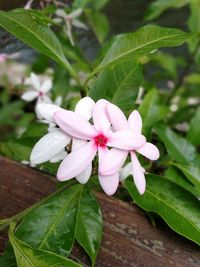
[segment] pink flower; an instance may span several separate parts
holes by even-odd
[[[146,183],[143,169],[139,162],[137,158],[136,151],[142,155],[151,160],[157,160],[159,157],[159,152],[156,146],[150,143],[145,141],[142,145],[129,150],[125,149],[121,150],[113,148],[108,152],[102,160],[99,167],[99,171],[101,175],[111,175],[119,170],[123,165],[127,157],[129,152],[130,152],[132,164],[132,172],[134,181],[137,188],[140,194],[145,193]],[[142,130],[142,120],[140,115],[138,111],[134,111],[129,115],[128,122],[122,111],[116,106],[110,103],[106,107],[106,108],[110,123],[115,131],[130,131],[133,135],[137,134],[141,134]]]
[[[60,165],[57,174],[58,180],[63,181],[68,180],[82,173],[91,163],[98,151],[99,161],[99,165],[103,161],[107,154],[111,154],[107,147],[113,147],[114,151],[116,151],[111,163],[116,161],[119,162],[118,158],[118,154],[121,155],[122,150],[127,156],[128,151],[137,149],[143,145],[146,141],[145,137],[138,133],[133,133],[130,129],[120,130],[116,132],[111,132],[111,125],[106,112],[106,107],[109,102],[102,99],[95,104],[93,111],[93,121],[94,125],[92,125],[80,115],[74,112],[65,110],[60,110],[54,113],[54,118],[58,126],[67,134],[77,139],[82,143],[78,148],[73,150],[63,161]],[[119,181],[119,168],[116,168],[112,173],[106,174],[100,173],[99,180],[102,187],[105,192],[110,195],[116,191]],[[113,119],[117,116],[111,111]]]

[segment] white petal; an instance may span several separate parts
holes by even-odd
[[[61,96],[57,96],[54,102],[55,105],[60,107],[62,105],[63,97]]]
[[[120,181],[124,181],[126,178],[132,174],[132,164],[130,161],[129,163],[125,165],[126,166],[122,168],[120,172]]]
[[[47,104],[52,104],[52,102],[51,98],[47,95],[42,95],[44,96],[40,96],[38,97],[39,103],[40,105],[40,103]]]
[[[77,103],[75,108],[75,112],[84,117],[85,119],[90,120],[90,119],[92,116],[92,114],[95,103],[90,97],[85,97],[83,98]]]
[[[77,19],[73,19],[72,21],[72,25],[78,28],[85,29],[83,30],[88,30],[88,29],[87,25],[82,22],[81,21]]]
[[[27,91],[29,92],[25,92],[21,97],[23,100],[28,102],[32,101],[37,98],[38,94],[36,91]]]
[[[140,134],[142,131],[142,119],[138,111],[134,110],[136,111],[133,111],[130,115],[128,119],[129,126],[130,128],[133,132],[138,133]]]
[[[88,164],[90,165],[80,174],[76,176],[76,180],[77,179],[79,183],[84,184],[88,181],[91,175],[92,171],[92,164]]]
[[[55,105],[51,104],[38,104],[38,110],[40,113],[42,117],[51,122],[54,122],[55,124],[54,116],[53,116],[55,112],[60,111],[58,110],[63,110],[63,109]]]
[[[52,86],[52,81],[51,80],[48,80],[44,81],[45,82],[41,85],[41,89],[40,90],[45,93],[49,92],[51,90]]]
[[[131,156],[133,172],[133,177],[135,185],[138,191],[141,195],[144,194],[146,186],[146,182],[144,173],[140,163],[138,160],[137,156],[136,156],[135,152],[131,152]]]
[[[67,135],[62,132],[62,131],[58,129],[59,130],[47,134],[40,139],[33,148],[30,158],[31,163],[35,164],[39,164],[50,160],[51,159],[56,155],[62,151],[66,145],[70,142],[71,138]]]
[[[108,134],[107,133],[110,127],[110,124],[109,119],[106,112],[106,106],[107,106],[109,102],[104,99],[101,99],[97,101],[94,107],[93,114],[93,118],[95,129],[100,133]]]
[[[64,150],[62,151],[56,155],[52,158],[50,160],[51,163],[55,163],[60,161],[64,159],[67,155],[67,152]]]
[[[77,9],[73,11],[68,15],[68,18],[72,19],[76,18],[80,16],[82,12],[82,9]]]
[[[40,80],[39,79],[37,75],[33,73],[31,73],[31,77],[32,85],[33,85],[35,89],[39,91],[41,88]]]
[[[151,160],[157,160],[159,157],[159,151],[156,146],[148,142],[146,142],[145,145],[144,145],[136,150],[137,152],[141,154],[147,158]]]
[[[62,17],[62,18],[66,18],[67,16],[67,15],[63,9],[57,9],[55,13],[56,15]]]

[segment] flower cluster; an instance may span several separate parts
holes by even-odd
[[[38,110],[45,120],[55,123],[57,127],[54,131],[49,133],[42,137],[34,147],[32,151],[30,159],[32,164],[40,164],[49,160],[64,152],[67,145],[71,144],[71,150],[69,154],[65,151],[66,156],[60,165],[57,172],[57,179],[61,181],[65,181],[75,177],[81,183],[86,183],[91,176],[92,168],[92,162],[96,155],[98,155],[98,178],[103,190],[109,195],[116,193],[120,178],[120,171],[126,160],[130,152],[132,169],[130,172],[133,174],[135,184],[140,194],[144,194],[146,186],[144,172],[137,158],[136,153],[139,153],[151,160],[155,160],[159,158],[159,150],[152,144],[147,142],[145,137],[142,134],[142,120],[138,111],[133,111],[127,120],[122,111],[115,105],[103,99],[100,100],[95,103],[91,98],[85,97],[78,102],[74,111],[65,110],[55,105],[49,104],[42,104],[38,105]]]

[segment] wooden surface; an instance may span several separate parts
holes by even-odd
[[[200,248],[195,244],[176,234],[165,225],[154,227],[152,226],[144,212],[135,206],[107,196],[101,193],[96,193],[102,207],[104,226],[103,239],[97,261],[95,266],[102,267],[169,267],[173,266],[182,267],[195,267],[200,266]],[[27,207],[55,190],[55,179],[52,177],[15,162],[0,157],[0,218],[4,218],[13,215]],[[85,266],[91,266],[88,258],[82,249],[77,244],[72,252],[71,257]],[[5,234],[1,234],[0,239],[0,252],[2,253],[5,246],[6,240]]]

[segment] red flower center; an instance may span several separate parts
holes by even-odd
[[[94,137],[94,139],[95,143],[97,147],[100,146],[101,147],[105,147],[108,141],[108,138],[103,135],[104,134],[100,134]]]
[[[38,95],[40,96],[44,96],[44,93],[41,91],[39,91]]]

